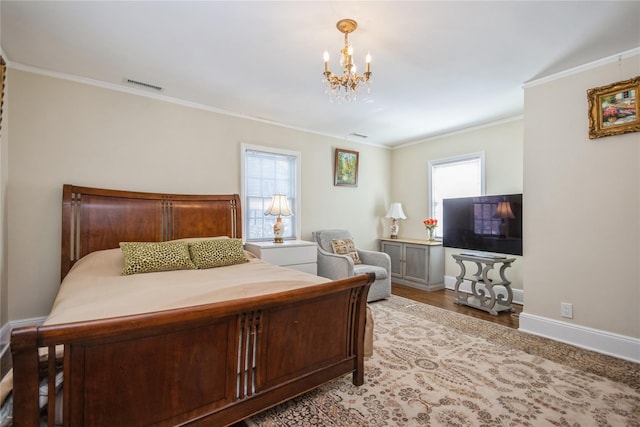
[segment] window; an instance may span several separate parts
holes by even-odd
[[[443,211],[442,213],[443,199],[447,198],[466,197],[484,195],[485,189],[484,166],[484,152],[480,152],[451,158],[429,161],[429,171],[430,193],[429,201],[431,217],[438,219],[438,224],[435,235],[442,238]]]
[[[499,234],[501,221],[500,217],[496,217],[498,210],[498,203],[485,202],[483,203],[474,203],[473,210],[474,208],[474,233],[478,235],[491,236],[498,236]]]
[[[273,148],[242,144],[242,191],[243,235],[246,240],[273,240],[273,225],[276,219],[272,216],[265,216],[264,212],[271,201],[273,194],[286,194],[293,216],[281,217],[285,228],[283,239],[296,239],[300,234],[300,215],[299,202],[300,174],[300,152],[282,150]]]

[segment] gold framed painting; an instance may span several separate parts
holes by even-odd
[[[334,182],[334,186],[346,186],[357,187],[358,181],[359,153],[355,151],[335,148]]]
[[[634,78],[587,90],[589,109],[589,138],[593,139],[608,136],[640,131],[640,120],[638,116],[639,105],[640,76]]]

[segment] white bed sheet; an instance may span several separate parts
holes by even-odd
[[[124,259],[120,248],[93,252],[78,260],[62,282],[49,315],[44,324],[49,325],[152,312],[262,295],[329,282],[326,278],[269,264],[248,253],[249,262],[235,265],[201,270],[181,270],[138,274],[125,276],[121,275]]]

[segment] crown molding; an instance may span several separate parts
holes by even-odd
[[[64,80],[115,91],[132,95],[144,97],[160,101],[223,115],[262,123],[305,133],[317,135],[334,139],[345,140],[359,144],[368,145],[380,148],[390,148],[388,147],[351,139],[348,136],[341,138],[334,135],[313,131],[268,120],[236,113],[202,104],[184,100],[156,93],[152,93],[145,90],[102,81],[65,73],[40,68],[10,61],[7,61],[7,67],[13,69]]]
[[[617,62],[640,54],[640,47],[632,49],[617,54],[594,61],[556,73],[543,77],[525,82],[522,88],[525,89],[577,74],[585,71],[603,66],[608,64]]]
[[[393,149],[406,148],[406,147],[419,144],[448,137],[467,133],[508,123],[524,119],[524,115],[517,115],[510,117],[492,121],[458,129],[437,134],[413,141],[391,147]]]

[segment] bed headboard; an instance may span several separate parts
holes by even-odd
[[[192,237],[227,236],[234,238],[242,238],[240,200],[238,194],[224,195],[185,195],[152,193],[99,189],[65,184],[63,188],[62,211],[61,279],[63,279],[76,261],[85,255],[98,250],[118,248],[121,241],[157,242]]]

